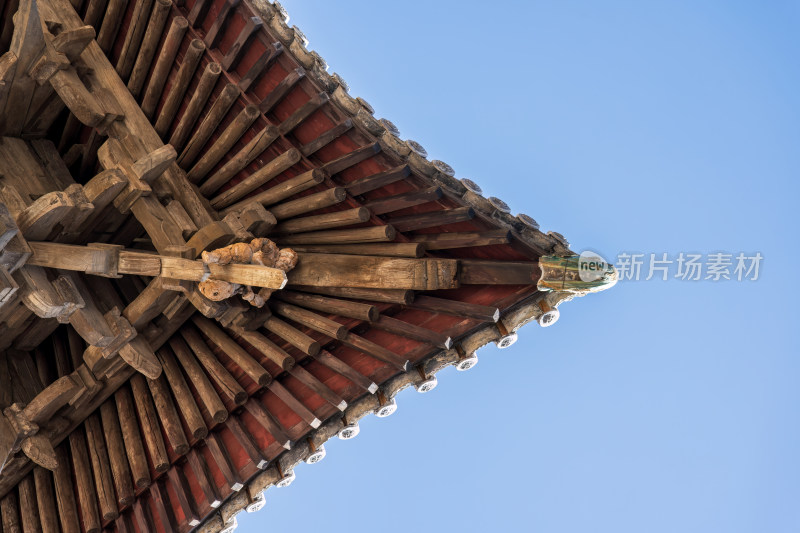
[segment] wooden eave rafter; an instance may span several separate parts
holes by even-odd
[[[32,141],[48,176],[54,163],[62,176],[39,193],[0,182],[0,325],[16,347],[40,353],[43,338],[53,342],[58,376],[41,375],[24,402],[0,397],[0,406],[9,405],[0,419],[0,491],[4,520],[14,518],[11,488],[37,491],[41,524],[59,522],[69,531],[81,515],[84,530],[143,528],[192,529],[254,477],[276,483],[288,476],[294,461],[314,451],[341,422],[385,405],[402,384],[428,378],[435,364],[467,360],[481,343],[502,337],[545,307],[536,288],[539,255],[567,250],[563,243],[528,228],[437,169],[372,118],[367,106],[334,85],[269,5],[259,14],[248,2],[200,0],[181,8],[165,0],[105,3],[88,0],[83,21],[68,0],[19,0],[21,7],[10,50],[0,57],[0,109],[13,110],[11,120],[0,128],[8,136],[45,134],[68,107],[58,153],[46,142]],[[301,253],[292,271],[241,264],[207,264],[197,259],[201,252],[264,235]],[[237,300],[210,301],[197,290],[197,282],[209,278],[268,289],[288,288],[257,310]],[[70,497],[71,469],[56,469],[52,479],[41,467],[53,468],[69,463],[82,490]],[[109,434],[122,435],[126,456],[110,451]],[[507,322],[500,315],[525,302],[527,311]],[[65,166],[79,169],[83,185],[74,182]],[[211,480],[210,469],[226,480],[221,488]],[[28,141],[12,140],[17,150],[28,150]],[[100,226],[118,234],[111,239],[97,231]],[[45,495],[55,491],[60,511]],[[99,236],[111,242],[83,245]],[[132,249],[137,240],[153,250]],[[34,517],[22,516],[27,529]]]

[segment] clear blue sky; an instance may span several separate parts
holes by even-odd
[[[367,418],[356,440],[328,442],[328,456],[320,465],[300,465],[294,486],[266,491],[267,506],[255,515],[240,515],[241,531],[496,531],[652,533],[800,532],[800,365],[797,335],[797,204],[800,161],[800,38],[800,3],[727,1],[599,2],[284,1],[284,5],[315,48],[359,95],[430,153],[511,206],[536,218],[544,229],[563,232],[577,252],[590,247],[613,260],[618,253],[759,252],[765,256],[757,282],[624,281],[612,290],[563,305],[560,322],[546,330],[530,324],[512,349],[483,348],[478,366],[470,372],[442,371],[439,388],[424,396],[408,390],[398,396],[399,409],[390,419]]]

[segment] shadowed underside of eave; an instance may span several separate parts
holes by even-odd
[[[517,328],[558,303],[537,291],[539,256],[569,253],[560,235],[543,235],[531,218],[511,216],[502,201],[483,198],[474,183],[457,181],[447,164],[428,161],[419,144],[399,140],[390,122],[375,119],[366,101],[352,98],[274,6],[208,0],[171,5],[168,0],[105,1],[22,0],[15,25],[9,23],[18,3],[6,1],[0,40],[0,109],[4,109],[0,154],[0,294],[0,407],[5,408],[0,445],[4,463],[0,479],[3,525],[31,530],[98,531],[102,528],[143,531],[186,531],[208,520],[205,529],[218,529],[268,485],[288,480],[295,462],[307,458],[328,438],[367,413],[389,408],[398,389],[427,382],[444,363],[470,368],[477,348],[490,341],[509,339]],[[253,273],[231,265],[203,265],[199,253],[262,236],[300,253],[296,268],[252,281],[276,289],[269,280],[289,278],[260,309],[237,297],[211,302],[198,289],[197,281],[213,275],[241,285]]]

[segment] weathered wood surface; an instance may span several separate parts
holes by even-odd
[[[101,405],[100,412],[109,460],[118,506],[122,508],[129,506],[134,500],[134,488],[129,464],[125,450],[125,443],[116,406],[113,400],[108,400]]]
[[[166,349],[162,348],[157,354],[164,370],[164,374],[168,382],[179,411],[182,415],[188,425],[191,436],[194,440],[199,440],[204,438],[208,433],[208,429],[187,383],[180,370],[175,356]]]
[[[131,378],[130,383],[134,401],[150,462],[156,472],[164,472],[169,466],[169,460],[160,428],[158,414],[145,378],[137,374]]]
[[[449,339],[409,324],[405,326],[388,317],[379,317],[376,305],[351,301],[355,299],[384,303],[409,303],[414,296],[412,290],[437,290],[445,288],[456,288],[460,284],[478,283],[519,284],[520,279],[532,270],[530,265],[494,264],[481,264],[474,262],[462,269],[464,262],[431,258],[417,260],[422,255],[425,243],[438,241],[438,239],[420,239],[419,243],[398,242],[361,243],[359,240],[352,244],[329,244],[325,241],[319,244],[305,244],[307,251],[316,253],[305,253],[297,268],[302,269],[303,262],[308,257],[306,269],[310,271],[318,267],[323,276],[314,276],[301,270],[296,279],[289,279],[294,283],[293,288],[303,292],[289,291],[273,300],[276,309],[281,308],[285,314],[288,308],[295,318],[302,316],[307,322],[310,316],[318,327],[328,326],[327,334],[333,333],[333,338],[341,337],[340,325],[336,327],[324,321],[325,317],[312,312],[306,313],[309,309],[322,313],[360,320],[380,320],[387,318],[383,325],[390,323],[388,327],[380,328],[428,343],[446,347]],[[216,359],[203,338],[198,335],[191,350],[178,337],[179,347],[171,346],[177,357],[171,358],[172,353],[168,351],[162,352],[169,355],[171,363],[170,370],[156,382],[150,383],[161,383],[154,386],[161,392],[153,393],[153,399],[175,397],[174,416],[166,415],[173,420],[166,423],[175,429],[182,425],[174,419],[186,417],[185,411],[193,411],[194,422],[185,421],[190,429],[187,440],[202,439],[206,422],[213,424],[211,420],[203,420],[206,409],[216,423],[224,421],[228,413],[205,372],[208,372],[219,386],[217,379],[227,380],[233,392],[229,398],[239,404],[247,399],[247,395],[237,382]],[[140,198],[131,199],[131,204],[139,204],[133,211],[135,215],[143,220],[153,241],[161,251],[168,247],[185,246],[184,239],[199,228],[207,227],[197,222],[205,217],[209,220],[215,215],[203,203],[192,188],[188,186],[182,172],[176,170],[175,165],[170,164],[164,176],[158,175],[142,181],[147,185],[152,179],[153,191],[143,190]],[[345,190],[350,191],[353,196],[372,191],[403,178],[403,174],[409,173],[408,167],[402,166],[385,173],[369,176],[359,183],[351,190],[349,186],[357,182],[351,182],[347,185],[295,199],[290,197],[298,192],[303,192],[301,188],[284,186],[278,191],[267,191],[268,195],[260,197],[265,205],[269,205],[274,218],[283,221],[275,230],[285,235],[319,232],[326,235],[324,239],[339,238],[327,231],[333,228],[364,222],[363,217],[364,208],[351,208],[343,212],[310,216],[303,219],[292,219],[294,217],[333,205],[346,199]],[[53,254],[53,261],[71,261],[78,271],[96,273],[102,272],[108,275],[137,275],[162,276],[165,286],[178,275],[183,272],[189,272],[193,282],[201,279],[206,273],[195,266],[198,262],[186,262],[185,258],[168,256],[164,253],[165,261],[158,257],[158,265],[152,258],[138,252],[132,252],[117,260],[127,265],[121,271],[109,261],[109,253],[105,252],[85,257],[83,260],[75,257],[61,257],[57,254]],[[228,327],[232,323],[238,324],[235,311],[226,311],[220,318],[222,324],[235,334],[236,339],[247,343],[284,370],[289,370],[293,378],[297,379],[332,406],[341,408],[343,399],[338,397],[302,366],[294,366],[294,359],[261,333],[236,326]],[[148,339],[156,335],[155,331],[165,326],[165,318],[179,316],[182,312],[181,302],[186,303],[186,297],[178,293],[167,293],[159,290],[159,296],[163,296],[164,303],[159,302],[153,307],[145,305],[138,316],[146,318],[137,322],[137,326],[148,331]],[[371,205],[376,214],[388,213],[438,199],[441,194],[441,189],[433,188],[422,192],[404,193],[388,199],[374,201]],[[361,337],[345,331],[344,344],[387,363],[396,368],[404,370],[408,364],[396,355]],[[324,180],[328,179],[328,174],[334,175],[342,172],[377,153],[379,149],[377,145],[369,145],[337,159],[325,165]],[[270,383],[264,380],[270,390],[288,404],[310,427],[316,427],[320,421],[279,382]],[[320,97],[294,110],[281,124],[277,133],[287,134],[310,117],[328,98]],[[345,376],[349,373],[355,383],[369,392],[374,392],[377,386],[346,365],[342,366],[341,361],[331,354],[330,358],[320,355],[317,360],[327,362],[326,366]],[[352,128],[352,123],[349,119],[300,149],[302,155],[307,156],[332,142]],[[268,138],[275,133],[263,129],[265,135],[241,154],[241,158],[225,171],[236,173],[249,163],[260,153],[274,141]],[[150,491],[156,516],[167,528],[180,526],[171,522],[172,518],[168,516],[164,491],[166,487],[157,485]],[[427,218],[414,215],[416,219],[398,219],[404,231],[413,231],[436,225],[454,218],[442,218],[437,215],[437,220],[431,220],[432,215],[426,215]],[[301,352],[313,355],[319,351],[319,343],[307,336],[303,339],[284,328],[283,333],[294,340]],[[223,351],[234,354],[234,360],[239,367],[245,359],[236,360],[236,342],[211,322],[211,327],[216,327],[232,345],[227,343],[220,336],[216,341],[203,330],[212,345],[219,347],[224,345]],[[245,447],[245,432],[232,430],[253,462],[260,468],[266,465],[265,456],[255,447]],[[105,187],[98,187],[99,191],[106,191],[116,187],[130,187],[127,175],[116,172],[109,172],[105,175],[110,183]],[[181,192],[177,196],[183,200],[174,199],[177,214],[172,214],[156,205],[163,196],[170,189]],[[264,108],[271,110],[288,94],[288,90],[304,77],[304,71],[297,76],[297,80],[288,87],[280,88],[284,94],[273,92],[265,101]],[[190,373],[189,368],[193,368],[199,380],[201,375],[205,380],[205,388],[214,394],[207,394],[206,400],[201,395],[196,403],[188,386],[199,388],[194,377]],[[134,149],[136,161],[159,149],[146,146],[154,141],[151,132],[146,132],[141,136],[146,142],[141,146]],[[246,27],[240,34],[236,42],[240,43],[239,50],[234,50],[224,56],[226,66],[230,66],[237,61],[241,46],[250,36]],[[197,519],[189,501],[183,501],[179,492],[177,493],[178,503],[173,501],[173,505],[180,509],[190,522]],[[135,505],[134,516],[140,525],[149,523],[152,519],[141,505]],[[140,132],[132,131],[127,118],[113,125],[112,133],[121,131],[138,136]],[[266,65],[262,67],[254,66],[250,85],[266,67],[267,62],[274,60],[272,51],[260,62]],[[226,483],[231,487],[240,481],[237,477],[239,473],[233,470],[232,465],[228,464],[229,472],[225,472]],[[329,278],[325,278],[325,263],[339,261],[339,267],[345,267],[337,273],[331,274]],[[479,237],[485,244],[479,245],[497,244],[508,236],[485,235]],[[443,240],[431,246],[443,246],[434,249],[449,249],[444,246],[456,247],[452,245],[466,242],[452,238]],[[213,493],[214,489],[203,487],[211,506],[219,505],[221,498]],[[119,493],[113,459],[109,449],[109,459],[114,485],[113,494],[115,490],[119,499]],[[208,140],[215,132],[219,123],[208,128],[209,136],[196,149],[198,158]],[[222,30],[229,12],[213,23],[212,30],[218,33]],[[159,415],[156,427],[164,424],[162,411],[166,412],[170,408],[156,405],[155,408]],[[259,370],[255,367],[250,367],[250,371],[245,370],[245,374],[258,381]],[[245,210],[244,201],[240,203],[226,206],[226,213],[234,212],[230,208],[235,207],[239,210]],[[175,485],[180,481],[176,476],[172,467],[169,471],[170,486]],[[472,308],[473,315],[486,318],[488,311]],[[225,469],[225,461],[220,462],[214,450],[210,450],[220,468]],[[162,123],[162,131],[157,132],[163,137],[168,133],[170,128]],[[104,315],[88,311],[81,310],[81,315],[92,313],[93,320]],[[87,56],[91,59],[94,53],[94,42],[87,50]],[[103,509],[103,494],[99,494],[101,511],[105,519],[106,513]],[[210,40],[211,46],[216,46],[219,37],[212,35]],[[263,321],[276,323],[282,323],[273,317],[267,317]],[[165,356],[160,353],[159,366],[165,366]],[[272,426],[277,433],[289,431],[290,427],[285,429]],[[170,435],[175,431],[163,428],[172,446]],[[221,379],[211,372],[222,369]],[[114,503],[114,507],[126,505],[118,499]],[[190,383],[183,379],[182,371],[187,373]],[[400,260],[409,262],[403,264],[387,262]],[[423,298],[420,307],[430,306]],[[466,216],[462,211],[456,218],[460,220]],[[352,256],[351,260],[337,258],[348,255]],[[187,357],[181,358],[178,354],[181,349]],[[220,451],[224,451],[225,445],[219,441]],[[275,46],[276,56],[283,47]],[[400,285],[394,284],[394,276],[400,280]],[[261,366],[250,355],[246,354],[256,365]],[[202,9],[202,2],[196,2],[197,9]],[[108,74],[107,70],[100,70],[102,77]],[[218,179],[222,185],[230,178]],[[184,203],[187,198],[193,198],[186,207]],[[240,85],[244,91],[248,86],[246,82]],[[170,377],[180,376],[180,380],[172,381]],[[348,201],[350,206],[356,205],[350,197]],[[149,8],[143,15],[145,20],[149,14]],[[422,223],[426,224],[437,223],[430,226],[418,226]],[[160,298],[149,298],[151,304]],[[239,421],[227,424],[233,428]],[[176,229],[163,229],[166,224]],[[197,348],[203,355],[192,353]],[[40,259],[34,259],[33,265],[37,265]],[[212,440],[217,441],[218,434],[214,434]],[[169,495],[170,500],[175,500],[171,491]],[[97,406],[96,401],[85,404]],[[131,460],[127,457],[123,457],[124,463]],[[52,0],[64,4],[66,0]],[[210,172],[219,160],[207,170]],[[94,195],[99,198],[103,195],[99,192]],[[146,487],[150,482],[149,477],[144,484]],[[119,431],[125,439],[121,425]],[[236,202],[239,198],[224,201]],[[173,86],[166,98],[169,100]],[[218,200],[217,208],[224,202]],[[252,203],[253,198],[249,198],[245,201]],[[192,125],[188,125],[187,134],[191,129]],[[368,228],[371,232],[382,231]],[[241,395],[235,390],[238,385]],[[159,101],[154,95],[151,100]],[[337,298],[351,298],[343,301]],[[103,427],[107,424],[104,416]],[[201,343],[206,348],[198,348]],[[142,449],[142,457],[147,456]],[[207,100],[201,98],[203,105]],[[291,328],[296,332],[302,334],[295,328]],[[100,486],[100,482],[96,481],[95,485]],[[98,17],[94,23],[100,23]],[[241,194],[250,194],[250,190]],[[106,196],[115,196],[106,192]],[[271,334],[275,332],[267,327]],[[285,442],[288,449],[288,437]],[[137,481],[137,487],[143,488]],[[110,505],[106,505],[106,510],[110,509]],[[163,37],[163,30],[158,38]],[[173,121],[164,119],[165,123]],[[459,315],[453,311],[449,314]],[[309,183],[303,183],[304,188]],[[145,338],[143,330],[141,337]],[[173,283],[172,287],[179,286]],[[135,25],[135,20],[130,23]],[[287,339],[276,333],[281,338]],[[134,48],[139,45],[133,44]],[[135,118],[134,123],[139,119]]]
[[[279,289],[285,286],[287,280],[286,273],[279,269],[260,265],[230,264],[204,264],[202,261],[135,251],[100,245],[87,247],[47,242],[30,242],[34,254],[28,262],[31,266],[77,271],[109,277],[116,277],[123,274],[150,276],[196,282],[205,280],[209,277],[237,284]]]
[[[510,242],[511,234],[509,230],[494,230],[485,232],[453,233],[440,233],[416,235],[409,237],[413,242],[424,243],[426,250],[442,250],[447,249],[505,244]]]
[[[320,345],[317,341],[290,325],[274,316],[269,316],[263,323],[264,328],[273,333],[307,355],[316,355],[320,349]]]
[[[113,483],[111,467],[108,451],[103,434],[103,428],[97,414],[91,414],[84,423],[87,439],[89,455],[91,460],[94,483],[97,493],[101,517],[105,521],[115,520],[119,515]]]
[[[214,423],[223,423],[228,416],[228,413],[221,399],[211,384],[207,375],[203,372],[199,363],[184,341],[179,338],[173,337],[169,342],[171,348],[174,354],[193,386],[197,391],[200,400]],[[166,371],[167,365],[164,366]],[[168,372],[172,372],[171,368]]]
[[[277,203],[323,182],[326,174],[318,169],[314,169],[300,174],[266,190],[249,197],[237,203],[233,203],[249,191],[268,181],[276,175],[276,169],[271,167],[263,173],[255,173],[243,187],[236,186],[220,194],[211,200],[212,205],[226,214],[239,209],[244,205],[253,202],[257,202],[267,206]],[[288,167],[299,159],[297,150],[293,149],[287,152],[287,156],[280,160],[279,172]]]
[[[175,454],[181,456],[186,454],[190,447],[182,426],[178,412],[168,386],[164,377],[162,376],[156,379],[148,379],[147,382],[151,393],[158,417],[157,420],[163,429],[171,448]]]
[[[281,291],[275,294],[279,300],[305,308],[323,312],[328,314],[332,314],[370,322],[377,320],[380,314],[377,308],[373,305],[364,304],[356,302],[300,292],[288,291]]]
[[[197,449],[192,449],[188,455],[188,462],[197,481],[206,499],[206,503],[213,509],[218,508],[221,504],[223,499],[219,492],[215,483],[209,471],[209,467],[202,454]]]
[[[326,214],[297,218],[280,223],[272,230],[276,234],[289,234],[307,232],[327,229],[357,224],[365,222],[370,219],[370,211],[364,207],[359,207]]]
[[[218,63],[210,62],[205,68],[184,112],[169,139],[169,143],[178,150],[183,150],[188,137],[199,116],[202,109],[210,97],[213,88],[221,74],[222,70]]]
[[[149,119],[153,119],[158,102],[160,98],[170,70],[177,54],[182,40],[188,28],[188,22],[186,18],[179,16],[173,18],[161,48],[155,64],[150,74],[150,80],[141,103],[142,111]]]
[[[315,254],[301,253],[297,266],[288,275],[289,285],[310,285],[322,287],[343,287],[389,289],[434,290],[454,288],[458,287],[458,264],[457,260],[437,259],[406,259],[328,254]]]
[[[231,329],[237,336],[249,344],[276,364],[283,370],[289,370],[295,365],[295,360],[283,350],[263,335],[256,331],[250,331],[237,327]]]
[[[245,451],[254,465],[258,468],[262,470],[267,467],[269,460],[264,455],[253,440],[252,436],[249,432],[239,420],[236,416],[227,419],[226,427],[233,433],[237,441]]]
[[[138,97],[142,90],[147,75],[150,70],[150,66],[157,49],[157,46],[165,26],[170,8],[172,4],[171,0],[155,0],[153,9],[150,14],[144,34],[136,56],[128,82],[128,88],[134,97]]]
[[[410,258],[422,258],[426,249],[426,245],[422,243],[357,243],[355,244],[308,244],[292,245],[292,249],[298,252],[321,254],[338,254],[368,256],[403,257]]]
[[[322,350],[316,358],[317,361],[334,371],[344,376],[357,385],[370,393],[374,393],[378,388],[377,384],[344,362],[336,357],[326,350]]]
[[[229,83],[224,88],[220,94],[213,103],[210,109],[201,123],[186,145],[178,158],[178,162],[183,168],[188,169],[195,161],[200,154],[203,148],[212,135],[239,95],[239,89],[236,85]]]
[[[270,374],[249,354],[242,348],[221,329],[211,321],[204,317],[194,317],[193,322],[209,339],[213,343],[221,349],[255,382],[261,386],[267,386],[272,380]]]
[[[411,290],[401,289],[381,289],[349,287],[326,287],[295,285],[290,286],[294,290],[338,297],[396,304],[407,304],[413,301],[415,293]]]
[[[205,46],[202,40],[198,39],[193,39],[190,44],[178,71],[176,79],[173,81],[166,99],[159,113],[154,126],[157,133],[164,139],[169,128],[173,122],[179,107],[187,91],[205,50]]]
[[[232,402],[237,405],[241,405],[247,400],[248,396],[242,387],[216,358],[211,350],[196,330],[190,327],[183,327],[180,332],[183,338],[189,346],[194,354],[225,396]]]
[[[238,113],[231,123],[227,127],[202,155],[187,174],[187,179],[194,183],[200,182],[210,171],[231,149],[235,144],[259,116],[258,109],[254,106],[247,106]]]
[[[270,302],[270,308],[276,313],[297,323],[335,339],[343,339],[347,334],[348,330],[344,325],[313,312],[293,305],[278,301]]]

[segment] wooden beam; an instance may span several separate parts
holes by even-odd
[[[116,70],[123,81],[127,80],[134,66],[138,50],[146,29],[148,20],[153,2],[153,0],[139,0],[134,3],[132,14],[124,40],[120,54],[116,64]]]
[[[24,126],[36,83],[34,79],[28,75],[28,71],[40,57],[45,45],[43,26],[40,16],[37,2],[33,0],[20,0],[18,10],[14,15],[13,32],[9,51],[17,57],[15,73],[6,101],[4,114],[4,126],[0,132],[10,136],[19,136]]]
[[[308,355],[316,355],[320,349],[320,344],[309,336],[274,316],[268,316],[264,322],[264,328],[276,335],[302,352]]]
[[[33,471],[33,476],[34,482],[41,529],[42,533],[58,533],[59,529],[59,515],[54,490],[52,474],[44,468],[36,466]]]
[[[363,207],[358,207],[324,214],[293,219],[281,223],[273,228],[273,234],[288,234],[322,230],[362,223],[370,220],[370,214],[369,210]]]
[[[209,98],[214,87],[222,71],[219,63],[211,62],[205,68],[184,112],[169,139],[169,143],[178,151],[183,150],[187,139],[201,112]]]
[[[353,127],[353,120],[348,118],[307,143],[300,147],[300,151],[304,157],[310,157],[318,151],[346,133]]]
[[[360,288],[434,290],[455,288],[459,286],[457,277],[458,269],[458,260],[438,259],[406,259],[364,256],[302,253],[296,267],[288,275],[289,285],[311,285],[321,287],[356,287]]]
[[[161,48],[155,64],[151,71],[148,85],[141,103],[141,108],[146,117],[152,121],[154,117],[157,105],[161,98],[162,92],[184,36],[188,28],[188,20],[184,17],[178,16],[173,18]]]
[[[203,180],[206,176],[233,147],[260,115],[256,107],[252,105],[248,105],[243,108],[204,153],[187,174],[187,179],[193,183],[197,183]]]
[[[94,483],[97,493],[101,516],[104,521],[115,520],[119,515],[116,502],[109,456],[103,434],[103,429],[97,414],[93,413],[86,419],[84,423],[94,478]]]
[[[368,378],[348,365],[343,361],[337,358],[327,351],[323,349],[316,358],[321,364],[342,375],[358,386],[372,394],[378,390],[378,385]]]
[[[369,322],[373,322],[379,318],[380,314],[377,308],[373,305],[364,304],[348,300],[344,300],[306,293],[290,291],[285,290],[276,292],[274,296],[279,300],[305,308],[323,312],[329,314],[341,316]]]
[[[239,4],[239,0],[226,0],[214,20],[211,27],[205,37],[205,44],[210,49],[215,47],[220,36],[220,32],[226,24],[228,18],[235,7]]]
[[[380,144],[376,142],[356,149],[347,154],[343,155],[336,159],[325,164],[320,168],[332,176],[352,167],[361,162],[375,155],[381,151]]]
[[[222,503],[223,498],[219,493],[213,478],[209,471],[208,465],[202,453],[193,448],[188,455],[188,462],[203,493],[210,508],[214,509],[219,507]]]
[[[227,189],[211,200],[213,206],[225,207],[239,200],[259,187],[267,183],[287,170],[299,161],[301,156],[298,150],[291,148],[265,164],[261,168],[232,187]],[[291,192],[307,183],[316,184],[320,181],[314,179],[318,176],[312,170],[310,174],[301,174],[302,178],[297,177],[277,186]],[[257,195],[250,201],[268,203],[261,198],[271,198],[272,196],[266,196]],[[272,195],[277,194],[274,190]]]
[[[530,261],[524,262],[475,260],[461,260],[462,269],[459,277],[462,284],[489,285],[501,284],[506,285],[535,285],[539,280],[541,273],[541,269],[538,262]]]
[[[222,165],[219,169],[204,182],[200,188],[200,193],[208,196],[214,193],[261,154],[280,136],[277,127],[272,125],[268,125],[260,131],[241,149],[229,160]]]
[[[500,312],[498,308],[494,307],[423,295],[418,295],[408,307],[425,310],[434,313],[440,313],[462,317],[467,317],[486,322],[496,322],[499,320]]]
[[[329,230],[287,235],[277,236],[278,241],[281,245],[286,244],[290,245],[295,244],[347,244],[381,242],[388,242],[394,240],[396,232],[393,226],[388,225],[349,229]]]
[[[279,314],[296,322],[304,326],[319,332],[332,338],[342,340],[347,334],[348,330],[344,325],[302,308],[281,302],[275,301],[271,301],[269,305],[271,309]]]
[[[219,437],[217,433],[210,433],[205,441],[208,448],[215,462],[218,469],[221,473],[230,491],[239,491],[245,486],[238,473],[231,463],[229,454],[222,441]]]
[[[205,265],[202,261],[128,250],[99,245],[81,246],[47,242],[32,242],[32,249],[34,254],[29,263],[34,266],[84,272],[109,277],[116,277],[120,274],[151,276],[195,282],[203,281],[209,277],[237,284],[278,289],[283,288],[287,281],[286,274],[280,269],[250,264],[213,264]]]
[[[290,71],[283,80],[279,82],[261,102],[259,105],[259,111],[264,114],[268,114],[277,103],[281,101],[298,82],[305,77],[305,71],[301,66],[294,70]]]
[[[377,289],[363,288],[341,287],[324,287],[297,285],[293,285],[290,287],[294,290],[338,297],[378,302],[397,304],[407,304],[413,301],[414,297],[413,291],[404,289]]]
[[[227,419],[228,413],[222,401],[206,375],[202,370],[197,360],[184,341],[176,336],[170,339],[169,343],[175,356],[195,389],[200,400],[214,423],[222,423]]]
[[[252,462],[258,469],[263,470],[267,467],[269,461],[259,449],[249,432],[239,420],[238,417],[230,417],[226,422],[226,427],[228,428],[245,451]]]
[[[241,30],[235,41],[228,50],[223,59],[222,64],[223,68],[228,71],[237,63],[248,42],[255,32],[259,30],[263,24],[261,17],[247,17],[245,25]]]
[[[91,470],[85,436],[82,431],[73,431],[69,436],[69,444],[75,476],[75,481],[80,509],[80,514],[83,524],[83,528],[86,533],[99,533],[102,528],[97,506],[97,497]]]
[[[326,402],[340,411],[344,411],[347,407],[348,403],[302,366],[297,366],[288,372],[316,394],[323,398]]]
[[[186,53],[180,66],[176,77],[170,88],[164,104],[159,113],[154,127],[156,131],[162,139],[165,139],[169,129],[172,124],[191,82],[196,70],[205,51],[205,45],[201,39],[193,39],[190,43]]]
[[[21,480],[18,486],[19,501],[23,504],[20,506],[22,531],[25,533],[43,531],[40,515],[40,502],[37,501],[37,496],[34,481],[33,474],[29,474]]]
[[[109,55],[116,39],[117,34],[128,4],[128,0],[109,0],[102,23],[97,35],[97,42],[101,49]]]
[[[168,382],[176,401],[179,410],[188,427],[190,433],[193,439],[200,440],[206,437],[208,433],[208,429],[197,405],[190,389],[179,367],[175,357],[167,348],[163,348],[156,353],[164,370],[164,374]]]
[[[133,96],[138,98],[144,85],[147,76],[160,39],[172,4],[171,0],[155,0],[154,5],[148,21],[145,33],[139,47],[134,47],[138,51],[127,86]]]
[[[161,432],[158,415],[145,377],[139,374],[135,374],[130,380],[132,392],[142,431],[150,460],[156,472],[163,473],[168,469],[170,464],[165,445]]]
[[[72,213],[76,206],[73,198],[64,192],[54,191],[40,197],[20,213],[16,218],[17,225],[27,240],[45,240],[54,230],[55,226]]]
[[[341,187],[334,187],[318,193],[310,194],[294,200],[277,204],[270,207],[270,211],[277,220],[281,220],[286,219],[341,203],[346,199],[347,195],[346,190]]]
[[[344,345],[371,356],[377,359],[387,363],[399,370],[406,371],[408,370],[410,363],[407,359],[369,340],[349,332],[341,341]]]
[[[236,335],[245,341],[277,365],[283,370],[288,371],[294,366],[295,360],[283,350],[257,331],[251,331],[238,327],[233,327],[232,330]]]
[[[502,229],[482,232],[452,233],[441,233],[414,235],[409,238],[414,242],[420,243],[425,245],[426,250],[438,250],[458,248],[484,246],[509,243],[511,239],[511,232],[507,230]]]
[[[187,524],[191,527],[195,527],[200,525],[202,516],[198,513],[191,497],[191,491],[180,467],[176,465],[168,470],[168,477],[173,490],[177,497],[179,507],[185,518]]]
[[[369,176],[346,183],[344,186],[349,194],[356,196],[360,195],[408,178],[411,174],[411,168],[407,165],[402,165],[397,167]]]
[[[180,331],[183,338],[189,346],[197,358],[206,370],[207,374],[211,377],[225,396],[236,405],[241,405],[247,400],[248,396],[242,387],[216,358],[197,332],[193,329],[188,327],[183,327]]]
[[[321,183],[324,179],[324,173],[315,169],[298,175],[264,191],[246,199],[242,202],[234,203],[282,173],[300,160],[300,153],[293,148],[279,156],[247,178],[219,194],[211,200],[211,205],[219,209],[225,208],[223,214],[237,209],[244,203],[256,202],[266,205],[271,205]]]
[[[172,507],[168,508],[169,502],[165,502],[164,495],[160,481],[155,481],[149,488],[151,503],[156,507],[156,516],[159,524],[165,533],[173,533],[174,531],[173,525],[174,521],[172,514]]]
[[[368,256],[403,257],[410,258],[419,258],[423,257],[426,249],[424,243],[358,243],[354,244],[312,244],[292,245],[292,249],[297,252],[321,254],[338,254]]]
[[[133,509],[134,521],[136,524],[138,531],[153,531],[154,529],[153,520],[149,508],[144,499],[137,499],[133,505]]]
[[[307,119],[323,105],[329,101],[328,93],[320,92],[314,96],[298,108],[280,124],[279,129],[281,135],[287,135]]]
[[[3,531],[16,532],[22,532],[22,527],[20,515],[18,496],[16,492],[12,491],[0,500],[0,512],[3,530]]]
[[[117,505],[121,509],[127,507],[132,503],[135,497],[130,468],[125,450],[125,443],[116,406],[114,400],[109,399],[101,405],[100,414],[102,421],[102,426],[105,437],[109,460],[116,496]]]
[[[269,390],[274,394],[294,412],[306,423],[313,428],[317,428],[321,425],[321,421],[317,416],[278,381],[274,381]]]
[[[414,206],[439,200],[444,195],[440,187],[429,187],[424,189],[403,193],[387,197],[378,199],[365,203],[364,206],[377,215],[388,213]]]
[[[163,376],[156,379],[148,379],[147,381],[161,425],[173,451],[180,456],[185,455],[190,448],[174,402],[167,383]]]
[[[398,335],[402,337],[408,338],[423,342],[446,349],[450,349],[453,344],[452,338],[445,334],[427,329],[422,327],[387,316],[381,316],[379,319],[372,323],[372,327]]]
[[[239,82],[239,86],[242,92],[248,91],[251,86],[277,59],[284,50],[282,44],[278,42],[273,42],[267,49],[248,70]]]
[[[229,83],[223,89],[212,105],[205,117],[182,151],[177,161],[180,166],[185,169],[190,168],[200,154],[203,148],[223,119],[239,95],[239,89],[235,84]]]
[[[64,533],[82,533],[81,525],[79,524],[78,513],[76,503],[76,492],[73,487],[69,455],[67,448],[66,443],[61,446],[56,448],[56,455],[59,463],[65,467],[56,469],[53,473],[54,485],[59,518],[61,529]]]
[[[11,51],[6,51],[0,58],[0,111],[5,109],[16,72],[17,61],[18,59],[15,53]]]
[[[207,318],[199,316],[194,316],[192,321],[209,339],[213,343],[229,357],[258,385],[263,387],[271,384],[272,378],[268,372],[249,354],[223,331]]]
[[[475,215],[474,210],[470,207],[460,207],[429,212],[386,219],[386,222],[393,225],[399,231],[413,231],[433,227],[437,227],[471,220]]]
[[[291,442],[281,425],[269,411],[265,409],[259,401],[252,397],[244,406],[247,411],[275,440],[280,446],[286,449],[290,449]]]

